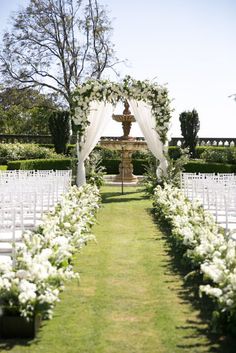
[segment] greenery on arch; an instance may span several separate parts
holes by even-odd
[[[88,118],[91,101],[103,101],[111,103],[115,106],[119,101],[123,101],[126,99],[133,99],[139,101],[143,101],[147,103],[151,106],[153,116],[155,117],[156,125],[156,130],[163,144],[165,144],[171,116],[170,100],[168,96],[168,91],[166,87],[160,85],[155,82],[151,82],[147,80],[142,81],[133,79],[129,76],[126,76],[121,83],[112,82],[108,80],[89,80],[76,88],[73,99],[74,103],[73,116],[73,121],[77,128],[78,134],[80,137],[84,135],[86,128],[89,124]]]

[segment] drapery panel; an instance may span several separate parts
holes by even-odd
[[[106,126],[111,118],[113,111],[113,106],[111,103],[102,101],[103,102],[93,101],[90,104],[90,113],[88,117],[88,120],[91,124],[88,126],[84,136],[82,144],[77,143],[77,154],[78,158],[77,177],[77,186],[80,186],[86,183],[86,178],[85,167],[84,163],[86,159],[94,148],[98,142]]]
[[[151,106],[146,103],[142,101],[137,101],[130,98],[128,101],[133,112],[135,119],[139,125],[142,132],[147,143],[148,147],[153,154],[160,162],[156,172],[158,178],[162,175],[166,175],[168,163],[164,154],[164,150],[165,148],[156,130],[156,126],[155,119],[151,112]]]

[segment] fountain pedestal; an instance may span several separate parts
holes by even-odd
[[[134,175],[133,174],[132,155],[133,151],[127,150],[124,145],[121,151],[122,155],[122,160],[120,164],[119,165],[119,174],[115,176],[115,181],[120,182],[122,181],[127,182],[135,182],[137,181],[137,177]]]
[[[138,178],[133,173],[132,156],[133,152],[138,151],[146,151],[147,149],[147,145],[145,141],[141,141],[134,138],[131,140],[123,140],[116,138],[112,139],[106,140],[101,140],[100,142],[101,146],[112,150],[116,150],[121,151],[122,158],[119,167],[119,174],[114,177],[113,181],[118,182],[136,182]],[[122,165],[123,162],[123,167]]]
[[[122,123],[123,132],[123,136],[120,137],[116,140],[108,141],[102,140],[101,145],[108,148],[116,150],[120,150],[122,155],[121,154],[122,159],[119,168],[119,174],[115,176],[114,181],[117,182],[137,182],[138,178],[133,174],[132,153],[138,150],[146,150],[148,145],[143,141],[138,141],[134,138],[129,135],[132,123],[136,121],[134,117],[129,110],[129,105],[127,101],[125,101],[123,114],[119,115],[113,114],[112,118],[116,121]]]

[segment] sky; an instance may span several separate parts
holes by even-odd
[[[116,54],[119,59],[126,59],[128,63],[118,66],[121,78],[128,74],[137,79],[146,79],[153,80],[162,85],[167,85],[173,110],[169,137],[181,136],[179,118],[181,112],[188,110],[196,109],[199,115],[200,123],[199,137],[236,137],[236,103],[229,95],[236,93],[236,48],[235,44],[236,28],[236,0],[230,0],[129,0],[98,0],[106,7],[109,17],[112,21],[113,31],[112,41],[115,46]],[[27,4],[29,0],[0,0],[1,9],[0,16],[0,34],[7,27],[10,14],[21,6]],[[118,136],[122,134],[120,124],[111,120],[110,124],[104,132],[104,136]],[[135,122],[131,130],[131,136],[142,136]],[[117,113],[121,113],[123,107],[117,107]]]

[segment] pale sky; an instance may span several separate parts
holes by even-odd
[[[236,92],[236,48],[235,44],[236,28],[236,0],[135,0],[99,0],[99,2],[106,5],[114,28],[112,40],[119,58],[128,60],[128,66],[120,67],[121,78],[127,74],[137,79],[154,79],[160,84],[167,84],[170,98],[173,99],[172,106],[175,110],[172,115],[172,125],[170,131],[170,136],[181,136],[179,125],[179,114],[186,110],[191,110],[195,108],[198,112],[201,126],[199,136],[204,137],[236,137],[236,102],[227,96]],[[9,16],[12,11],[17,11],[20,5],[26,4],[29,0],[0,0],[1,10],[0,17],[1,29],[6,27]],[[112,122],[103,135],[121,135],[121,129],[118,123]],[[131,131],[133,136],[140,134],[134,123]],[[117,109],[120,114],[122,108]]]

